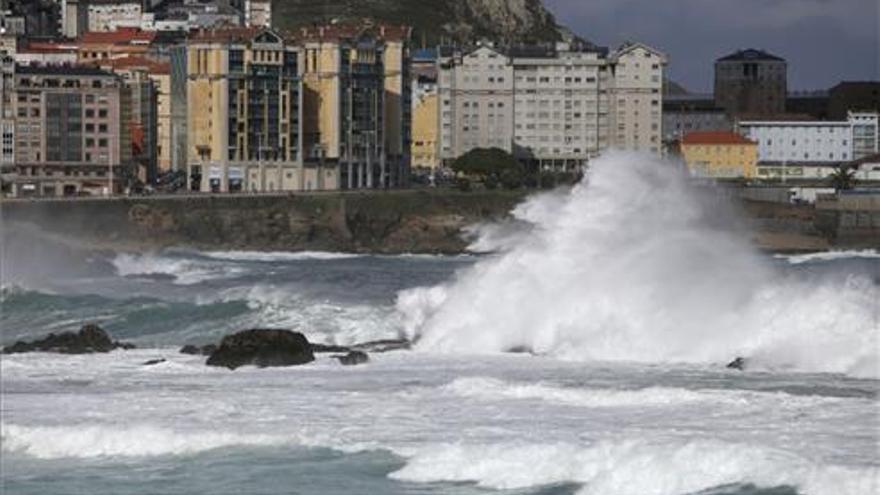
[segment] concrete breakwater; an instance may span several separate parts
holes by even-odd
[[[14,225],[29,226],[49,235],[96,248],[131,250],[147,250],[169,247],[221,250],[291,251],[308,250],[381,253],[461,253],[469,243],[462,236],[464,228],[475,223],[504,219],[527,194],[523,191],[481,191],[467,192],[439,189],[369,192],[321,193],[262,196],[203,195],[58,201],[4,201],[0,206],[4,230]],[[742,200],[741,204],[758,247],[774,251],[809,251],[854,248],[880,248],[880,211],[864,210],[864,199],[849,210],[846,201],[820,203],[820,207]]]

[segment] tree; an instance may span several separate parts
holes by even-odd
[[[828,177],[834,189],[838,192],[851,189],[855,187],[856,180],[855,176],[856,172],[854,167],[850,167],[845,164],[841,164]]]
[[[525,171],[522,165],[509,153],[499,148],[475,148],[455,160],[452,165],[452,169],[458,173],[471,177],[482,182],[488,188],[493,188],[498,184],[510,189],[521,187],[525,177]]]

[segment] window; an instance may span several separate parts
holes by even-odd
[[[98,114],[99,118],[107,118],[108,114],[108,110],[106,109],[99,109]]]

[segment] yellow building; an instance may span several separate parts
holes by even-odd
[[[722,178],[755,178],[757,173],[758,147],[757,143],[733,132],[693,132],[686,135],[681,139],[680,148],[682,156],[688,167],[693,174],[701,177]]]
[[[344,189],[392,187],[404,184],[408,175],[411,113],[408,40],[410,35],[409,27],[338,24],[301,29],[297,34],[303,55],[303,146],[307,167],[317,162],[338,168],[339,187]]]
[[[435,89],[425,91],[415,98],[412,122],[412,135],[411,160],[413,168],[434,169],[439,165],[439,159],[437,151],[438,127],[438,96]]]
[[[215,192],[241,192],[291,191],[320,188],[336,189],[335,173],[318,178],[304,170],[302,152],[302,90],[299,47],[272,30],[256,28],[231,28],[200,31],[191,37],[187,45],[187,174],[192,189]]]

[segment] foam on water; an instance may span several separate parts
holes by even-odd
[[[244,272],[240,267],[224,265],[213,265],[182,257],[174,257],[156,254],[139,254],[119,253],[111,261],[118,274],[123,277],[134,276],[153,276],[158,275],[174,277],[174,283],[180,285],[194,285],[210,280],[226,278],[234,278]]]
[[[730,484],[753,484],[764,487],[793,486],[805,495],[861,495],[877,492],[880,470],[871,467],[859,468],[819,465],[807,459],[780,450],[711,440],[664,442],[624,439],[616,441],[606,441],[586,446],[569,443],[551,444],[532,444],[510,443],[489,445],[447,444],[427,447],[412,457],[405,467],[391,475],[394,479],[422,482],[454,481],[474,482],[483,487],[499,489],[514,489],[565,482],[584,483],[580,495],[676,495],[696,492]]]
[[[267,252],[245,251],[216,251],[203,253],[204,256],[215,259],[230,261],[263,262],[294,261],[325,260],[333,260],[357,258],[363,256],[358,254],[312,251],[288,252]]]
[[[528,226],[516,234],[492,235],[479,246],[496,250],[500,255],[483,259],[445,284],[402,292],[396,301],[408,336],[418,340],[418,349],[451,352],[495,352],[520,347],[567,359],[654,362],[724,363],[739,355],[749,357],[755,367],[847,373],[858,376],[879,376],[880,290],[869,274],[805,279],[784,274],[755,251],[748,241],[749,234],[731,229],[732,214],[712,196],[713,190],[696,191],[676,165],[635,154],[614,153],[597,160],[583,183],[566,192],[535,197],[514,210],[515,218]]]
[[[791,264],[796,265],[811,262],[819,262],[853,258],[870,259],[880,259],[880,254],[875,250],[852,250],[848,251],[835,251],[812,253],[796,255],[778,255],[775,257],[787,260]]]

